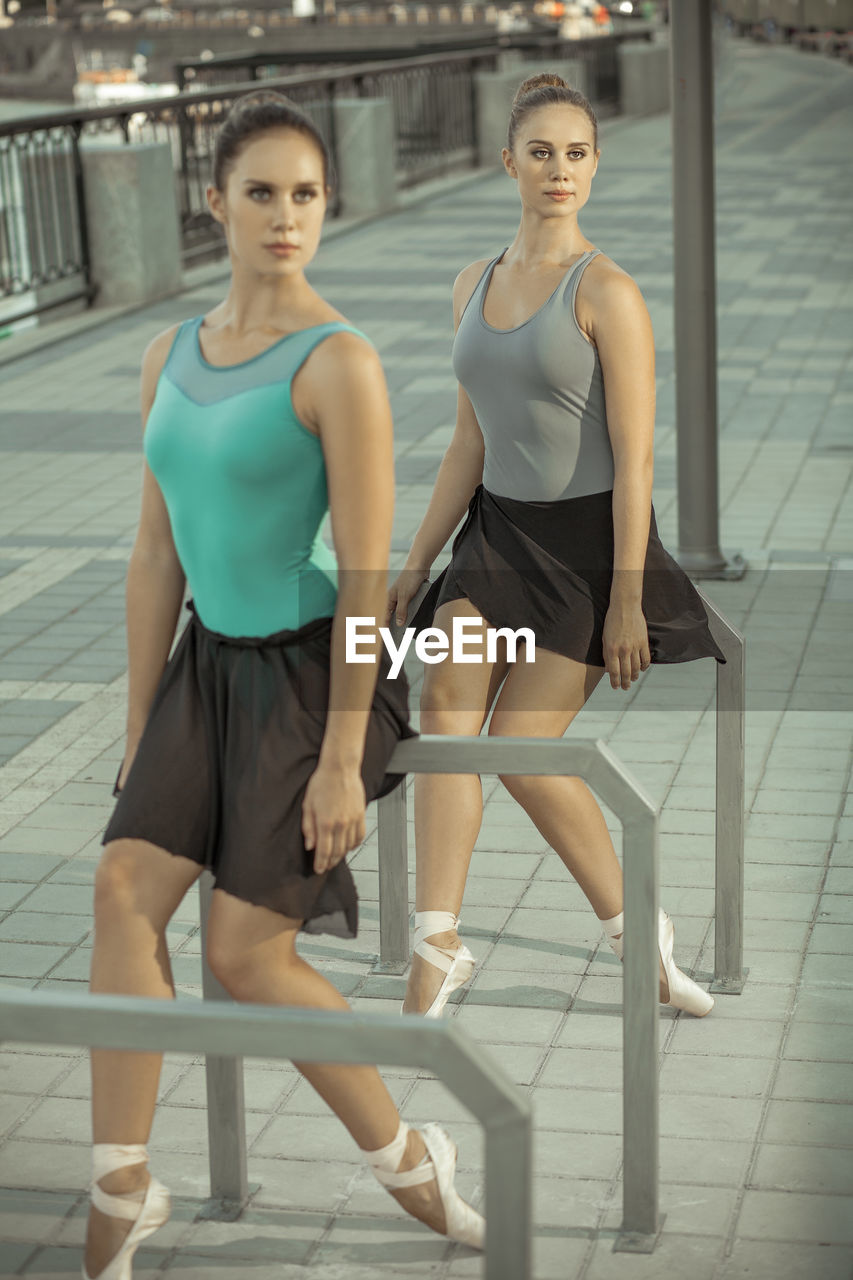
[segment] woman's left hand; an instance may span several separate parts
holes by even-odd
[[[605,664],[613,689],[628,690],[632,682],[638,679],[641,672],[646,670],[651,662],[646,621],[640,605],[627,606],[611,603],[606,615],[603,633],[603,644]]]
[[[302,830],[306,848],[314,851],[314,872],[321,874],[331,869],[364,840],[366,831],[366,796],[359,767],[353,766],[339,766],[319,764],[307,783],[302,810]]]

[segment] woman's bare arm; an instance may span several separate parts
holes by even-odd
[[[414,539],[406,564],[406,569],[423,571],[426,575],[464,513],[476,487],[482,480],[484,456],[484,442],[474,409],[462,385],[458,387],[456,423],[453,437],[441,463],[427,510]],[[484,260],[470,265],[457,276],[453,289],[453,309],[454,333],[458,328],[460,319],[488,262]]]
[[[649,663],[648,642],[641,610],[643,574],[649,532],[653,475],[653,443],[655,403],[654,340],[647,308],[636,283],[613,263],[598,260],[585,273],[579,293],[578,317],[583,326],[585,316],[600,359],[603,373],[608,427],[614,459],[613,517],[614,529],[614,563],[610,597],[611,622],[606,631],[606,658],[612,686],[626,688]]]
[[[160,489],[148,466],[144,464],[142,500],[139,525],[129,563],[126,585],[126,608],[128,655],[128,681],[127,747],[123,775],[129,769],[173,641],[184,590],[184,575],[175,550],[168,513]],[[173,328],[161,334],[149,345],[143,358],[141,385],[141,414],[145,426],[153,402],[157,383],[175,335]]]
[[[308,390],[310,397],[309,425],[318,430],[325,457],[333,539],[338,563],[338,596],[333,620],[329,708],[317,769],[309,783],[303,808],[303,829],[307,847],[315,849],[315,871],[324,872],[364,838],[364,793],[360,775],[369,715],[377,677],[380,648],[377,628],[384,612],[394,504],[394,469],[391,413],[383,370],[376,352],[356,335],[344,332],[327,339],[312,357]],[[360,654],[373,656],[371,662],[346,662],[346,620],[349,616],[373,619],[373,643],[359,645]]]

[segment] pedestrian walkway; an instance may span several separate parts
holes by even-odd
[[[584,899],[537,831],[492,778],[484,781],[487,806],[462,915],[464,936],[481,963],[451,1013],[532,1099],[535,1115],[535,1280],[850,1280],[853,1255],[853,806],[849,797],[853,716],[849,647],[853,620],[853,192],[848,160],[853,111],[853,69],[783,49],[735,43],[721,47],[717,106],[722,544],[750,561],[743,581],[707,585],[709,596],[748,637],[746,988],[740,997],[721,997],[705,1021],[661,1012],[661,1241],[651,1257],[611,1253],[621,1211],[621,974]],[[124,697],[123,579],[137,514],[140,467],[137,380],[141,350],[162,327],[214,305],[222,282],[212,283],[76,336],[4,367],[0,429],[0,983],[44,990],[83,991],[89,963],[93,874],[123,739]],[[356,1147],[290,1065],[252,1062],[245,1067],[251,1181],[261,1186],[239,1223],[197,1222],[207,1186],[204,1074],[200,1061],[167,1057],[151,1145],[153,1168],[177,1196],[174,1218],[138,1255],[137,1274],[288,1280],[479,1277],[482,1260],[410,1223],[359,1164]],[[396,423],[398,495],[394,537],[395,565],[403,561],[452,430],[456,388],[449,362],[452,282],[459,268],[510,243],[517,220],[515,187],[503,174],[482,173],[434,198],[330,241],[310,276],[326,297],[374,339],[386,368]],[[661,806],[661,901],[676,921],[676,958],[703,983],[713,973],[714,663],[650,671],[628,695],[600,687],[571,732],[603,738]],[[83,1052],[7,1045],[0,1060],[0,1275],[78,1276],[89,1170],[89,1083]],[[669,124],[662,117],[609,123],[584,231],[638,280],[650,306],[657,340],[659,401],[655,501],[663,542],[676,545]],[[364,847],[352,858],[363,909],[358,940],[307,939],[301,947],[361,1010],[395,1011],[405,980],[372,973],[378,942],[375,815]],[[391,1089],[409,1121],[446,1120],[459,1140],[462,1192],[482,1194],[480,1130],[426,1073],[391,1071]],[[195,895],[178,912],[169,934],[180,999],[200,996],[200,946]]]

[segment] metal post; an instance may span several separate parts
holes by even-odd
[[[655,1247],[663,1219],[658,1216],[659,1141],[658,1094],[659,957],[658,942],[658,907],[659,887],[657,814],[653,810],[623,824],[624,908],[623,1047],[623,1221],[613,1251],[651,1253]]]
[[[400,974],[405,971],[409,962],[409,917],[406,794],[405,779],[398,787],[378,801],[378,853],[380,940],[380,958],[375,967],[376,972]]]
[[[243,1061],[241,1057],[221,1057],[207,1055],[206,1063],[207,1117],[209,1146],[210,1198],[200,1212],[200,1217],[231,1221],[237,1218],[248,1201],[249,1191],[247,1170]],[[208,922],[213,890],[213,879],[206,871],[199,879],[202,950],[202,979],[204,1000],[227,1001],[230,997],[211,971],[207,961]]]
[[[618,758],[602,741],[593,743],[595,754],[582,775],[600,798],[616,813],[623,825],[624,906],[623,1055],[623,1219],[613,1249],[618,1252],[653,1253],[664,1220],[658,1211],[659,1146],[658,1061],[659,992],[658,906],[659,891],[658,810]]]
[[[492,1274],[512,1280],[516,1277],[533,1277],[530,1223],[531,1217],[532,1161],[531,1127],[524,1118],[513,1113],[485,1130],[486,1216],[487,1254],[486,1261],[486,1280],[490,1280]],[[509,1181],[505,1176],[507,1168],[513,1168],[515,1176]],[[517,1229],[512,1226],[508,1232],[504,1224],[528,1224]]]
[[[715,920],[715,975],[709,990],[721,994],[741,994],[748,971],[743,966],[744,831],[745,823],[745,638],[716,608],[700,589],[708,615],[711,632],[726,658],[726,665],[717,664],[716,719]]]
[[[694,0],[670,5],[673,180],[674,310],[678,493],[678,559],[686,571],[696,576],[721,577],[744,572],[740,556],[728,564],[719,547],[715,220],[711,0]]]

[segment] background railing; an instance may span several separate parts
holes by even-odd
[[[234,99],[254,87],[252,76],[287,65],[290,56],[265,54],[262,62],[252,56],[209,63],[217,76],[241,69],[246,79],[216,87],[201,84],[201,62],[183,64],[195,74],[192,92],[96,108],[70,109],[0,123],[0,322],[21,319],[71,301],[93,299],[80,149],[106,143],[169,142],[173,155],[184,265],[223,255],[224,241],[207,208],[205,189],[210,177],[215,133]],[[475,73],[495,70],[506,44],[391,59],[385,57],[294,75],[265,77],[264,85],[283,90],[315,120],[337,158],[333,103],[340,98],[389,98],[394,106],[396,180],[401,187],[477,163]],[[583,62],[588,92],[600,115],[612,114],[618,107],[619,80],[617,51],[621,36],[564,42],[524,33],[510,44],[521,60],[570,57]],[[341,210],[335,197],[329,211],[334,218]],[[304,63],[304,53],[292,56]]]
[[[417,39],[408,50],[397,46],[314,50],[286,49],[180,58],[173,65],[173,78],[180,92],[191,88],[222,86],[231,82],[260,81],[287,74],[303,73],[329,67],[385,60],[402,61],[406,58],[494,47],[498,51],[516,50],[525,58],[579,59],[585,64],[596,105],[616,109],[618,97],[617,48],[624,40],[651,39],[653,32],[647,25],[614,34],[569,40],[560,39],[556,28],[506,35],[494,34],[493,38],[484,38],[481,33],[464,40],[455,35],[451,41],[441,42],[434,37]]]

